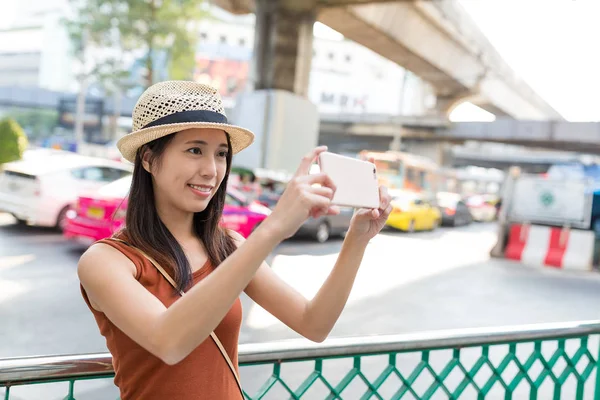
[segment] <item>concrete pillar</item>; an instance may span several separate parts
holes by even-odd
[[[255,77],[255,90],[270,89],[285,90],[305,97],[307,96],[313,48],[313,28],[316,18],[316,2],[312,0],[295,1],[285,0],[256,0],[256,20],[254,64],[253,72]]]
[[[399,132],[394,134],[392,141],[390,143],[389,150],[394,151],[401,151],[402,149],[402,144],[401,133]]]
[[[316,15],[316,0],[256,0],[255,50],[252,74],[254,85],[254,91],[241,94],[238,98],[232,117],[233,121],[252,130],[256,135],[255,143],[248,149],[233,158],[234,164],[250,168],[262,168],[293,173],[304,155],[317,145],[319,133],[319,115],[317,107],[307,99],[313,44],[313,27]]]

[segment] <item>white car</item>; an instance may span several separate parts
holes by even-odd
[[[470,196],[466,202],[474,221],[482,222],[486,222],[495,221],[497,214],[497,210],[495,206],[485,197],[480,195]]]
[[[59,151],[40,150],[27,151],[22,160],[4,164],[0,173],[0,212],[6,212],[12,214],[19,222],[37,226],[62,228],[69,208],[74,204],[81,193],[91,190],[95,190],[108,183],[131,174],[133,169],[130,164],[99,158],[82,156],[74,153]]]

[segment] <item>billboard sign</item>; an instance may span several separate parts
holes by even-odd
[[[593,189],[594,183],[590,180],[585,179],[575,180],[553,179],[530,175],[524,175],[516,180],[510,205],[509,218],[512,222],[534,223],[561,226],[568,226],[585,229],[590,228],[591,211],[593,196]]]

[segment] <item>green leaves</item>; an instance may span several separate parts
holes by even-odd
[[[198,23],[208,15],[203,6],[203,0],[70,0],[76,12],[73,18],[65,22],[76,52],[81,56],[84,48],[93,49],[95,66],[90,73],[104,86],[121,87],[125,79],[130,77],[130,65],[125,64],[125,58],[131,63],[135,58],[144,57],[146,67],[145,82],[138,82],[147,87],[154,83],[156,59],[153,55],[157,52],[167,53],[169,75],[174,79],[192,79],[198,33]],[[119,50],[120,55],[113,55],[115,49]]]
[[[7,118],[0,121],[0,165],[6,163],[18,160],[22,158],[23,153],[26,149],[28,145],[28,139],[20,125],[15,120]]]

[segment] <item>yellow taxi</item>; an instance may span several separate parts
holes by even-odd
[[[436,229],[440,224],[442,215],[438,208],[431,203],[426,196],[413,192],[402,190],[391,190],[392,203],[393,209],[388,218],[385,224],[395,229],[409,232],[431,230]]]

